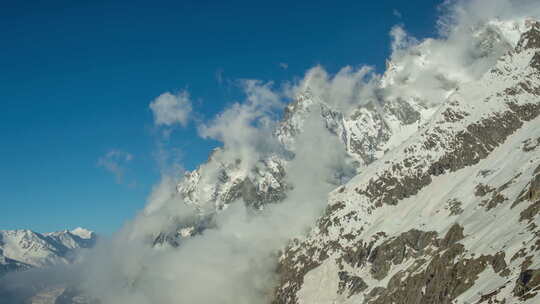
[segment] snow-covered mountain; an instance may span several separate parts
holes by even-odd
[[[178,193],[184,202],[200,210],[202,226],[207,225],[208,219],[214,213],[226,208],[228,204],[240,199],[246,204],[258,208],[266,204],[283,200],[291,187],[285,180],[288,163],[294,156],[294,143],[296,138],[302,131],[305,121],[313,116],[313,112],[321,113],[316,118],[325,125],[327,129],[339,139],[352,160],[355,172],[342,172],[344,180],[360,172],[367,166],[380,158],[387,152],[397,147],[428,122],[444,100],[470,79],[453,71],[442,71],[440,65],[437,61],[442,54],[433,54],[433,44],[438,43],[430,38],[406,52],[388,61],[388,68],[374,91],[375,96],[370,96],[360,103],[344,108],[334,104],[332,97],[319,90],[313,91],[308,80],[299,90],[293,101],[285,107],[283,118],[277,126],[274,134],[282,145],[284,153],[271,153],[260,158],[254,166],[246,167],[240,158],[231,161],[223,156],[228,152],[221,148],[216,149],[207,161],[194,171],[186,173],[185,177],[177,187]],[[505,22],[493,21],[478,27],[472,32],[471,39],[479,61],[488,61],[492,66],[503,53],[512,51],[520,35],[527,28],[525,21]],[[194,233],[203,228],[198,224],[189,223],[189,227],[171,225],[171,231],[161,231],[156,237],[156,242],[160,243],[167,240],[170,244],[177,244],[182,235]],[[431,86],[424,87],[417,84],[424,81],[424,74],[432,75]],[[336,181],[336,186],[340,184],[342,181]]]
[[[331,193],[325,215],[320,218],[307,239],[294,241],[281,256],[279,265],[280,283],[273,303],[536,303],[540,282],[538,198],[540,175],[540,24],[530,19],[508,22],[493,21],[472,30],[473,45],[476,77],[465,77],[457,70],[444,71],[433,59],[433,40],[427,40],[390,61],[377,89],[378,96],[346,111],[333,107],[331,102],[316,94],[307,86],[286,109],[284,117],[275,133],[284,147],[292,147],[309,113],[319,111],[321,121],[342,143],[355,164],[356,176]],[[256,208],[285,199],[291,187],[285,181],[289,161],[295,156],[274,155],[261,159],[255,167],[246,169],[240,162],[224,163],[217,150],[207,163],[189,174],[177,189],[187,203],[199,206],[207,214],[224,209],[238,199]],[[158,237],[178,246],[180,238],[192,235],[183,228]],[[440,70],[435,79],[437,91],[418,85],[425,73]],[[189,231],[202,231],[206,224],[202,225]]]
[[[171,193],[157,186],[148,205],[93,262],[79,285],[62,284],[41,289],[29,302],[56,303],[178,303],[304,303],[315,304],[362,303],[537,303],[540,299],[540,116],[540,22],[531,19],[495,20],[458,29],[458,39],[450,34],[446,39],[408,40],[396,29],[392,58],[388,60],[386,72],[356,91],[361,98],[344,97],[341,88],[320,88],[313,74],[295,88],[295,99],[285,107],[283,118],[275,126],[264,150],[246,159],[229,151],[229,145],[215,150],[206,163],[186,175]],[[80,229],[42,235],[27,231],[2,232],[0,242],[5,270],[14,270],[69,261],[73,249],[90,247],[95,237],[92,233]],[[330,154],[335,150],[344,150],[345,154],[336,154],[340,161],[321,164],[320,154]],[[302,136],[329,133],[309,142]]]
[[[280,259],[281,282],[273,303],[538,303],[540,286],[539,224],[540,158],[540,22],[530,22],[513,50],[500,57],[493,67],[478,80],[459,85],[438,108],[428,121],[401,144],[367,167],[357,176],[331,193],[327,210],[305,240],[299,240],[290,245]]]
[[[96,235],[91,231],[79,227],[70,231],[67,230],[43,234],[27,230],[0,230],[0,275],[4,274],[11,271],[18,271],[28,269],[34,267],[42,267],[56,265],[60,263],[72,263],[76,257],[75,253],[80,249],[93,247],[96,240]]]

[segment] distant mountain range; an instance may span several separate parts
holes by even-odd
[[[41,234],[30,230],[0,230],[0,276],[12,271],[20,271],[35,267],[43,267],[56,265],[62,263],[72,263],[77,259],[77,250],[90,248],[94,246],[97,238],[94,232],[81,228],[77,228],[70,231],[66,230],[62,231]]]

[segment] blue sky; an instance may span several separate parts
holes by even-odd
[[[373,65],[381,72],[390,50],[389,30],[396,24],[402,24],[412,35],[420,38],[435,35],[438,1],[223,1],[0,1],[0,191],[0,229],[26,228],[44,232],[84,226],[102,233],[111,233],[142,208],[153,184],[159,180],[160,168],[156,159],[158,136],[148,104],[163,92],[189,90],[194,108],[202,120],[209,120],[232,102],[242,98],[240,88],[230,84],[239,78],[259,79],[278,83],[300,77],[311,67],[320,64],[332,73],[347,65]],[[195,123],[174,130],[166,148],[178,150],[184,168],[192,169],[207,158],[209,151],[219,143],[198,138]],[[122,151],[124,159],[122,178],[115,177],[99,160],[112,151]]]

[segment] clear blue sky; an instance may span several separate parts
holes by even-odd
[[[371,64],[382,70],[390,49],[389,31],[393,25],[402,24],[413,35],[420,38],[434,35],[438,1],[133,1],[2,1],[0,5],[0,229],[26,228],[44,232],[82,226],[104,233],[111,233],[143,207],[152,185],[159,180],[159,169],[155,161],[156,140],[149,103],[162,92],[189,89],[195,102],[193,107],[207,119],[219,112],[230,102],[239,98],[240,91],[218,82],[216,75],[220,72],[225,79],[247,78],[280,81],[301,77],[308,68],[320,64],[333,73],[345,65]],[[182,151],[182,161],[185,168],[192,169],[205,160],[216,143],[199,138],[192,123],[188,128],[174,130],[171,143]],[[98,159],[114,148],[134,155],[125,170],[124,182],[118,183],[113,175],[98,164]],[[280,63],[289,64],[287,69],[280,68]]]

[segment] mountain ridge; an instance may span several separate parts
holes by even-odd
[[[56,265],[62,263],[72,263],[76,257],[75,252],[80,249],[87,249],[94,246],[97,238],[94,232],[79,227],[71,231],[66,230],[49,233],[38,233],[31,230],[24,229],[14,230],[0,230],[0,253],[1,265],[4,270],[0,275],[13,271],[19,271],[37,267],[44,267]]]

